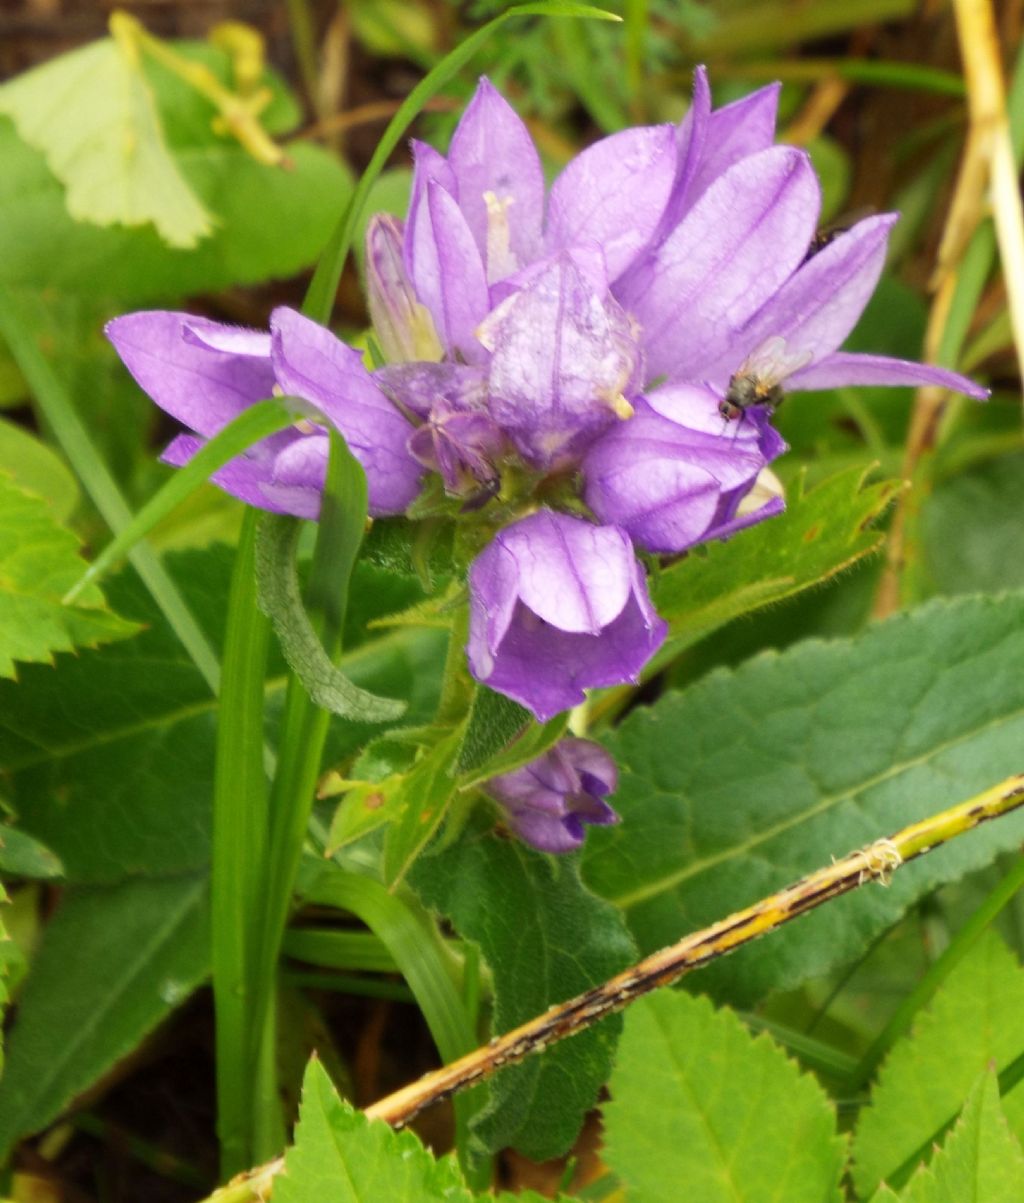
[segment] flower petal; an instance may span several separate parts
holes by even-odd
[[[479,333],[484,344],[492,348],[489,383],[491,416],[510,435],[525,458],[539,466],[547,466],[592,438],[616,420],[615,413],[623,393],[633,390],[641,360],[631,321],[611,297],[601,298],[567,253],[562,253],[547,271],[492,312]]]
[[[628,599],[633,551],[626,534],[612,527],[598,527],[584,520],[542,509],[502,531],[496,538],[515,561],[518,596],[537,617],[563,631],[597,634],[621,613]]]
[[[626,308],[641,322],[649,372],[653,374],[702,379],[706,367],[734,345],[735,333],[779,288],[801,261],[815,228],[820,205],[820,188],[807,154],[789,147],[774,147],[736,163],[710,187],[642,271],[630,272],[624,287],[614,290]]]
[[[327,435],[309,434],[297,438],[275,458],[271,479],[262,485],[263,494],[269,502],[287,512],[303,518],[318,519],[330,447]]]
[[[291,513],[291,508],[272,502],[263,491],[263,486],[270,481],[272,472],[272,459],[268,457],[259,459],[247,454],[235,458],[212,475],[209,480],[229,494],[250,505],[276,512]],[[176,467],[183,467],[205,444],[206,440],[189,435],[180,435],[172,441],[161,456],[161,461]]]
[[[617,278],[652,237],[659,224],[675,178],[677,132],[670,124],[622,130],[593,144],[571,160],[552,185],[548,208],[546,239],[549,250],[558,250],[580,241],[594,241],[602,246],[609,280]]]
[[[739,366],[739,347],[748,353],[771,337],[784,339],[787,356],[807,355],[812,365],[841,345],[855,325],[874,290],[884,265],[888,233],[897,218],[896,213],[871,217],[859,222],[805,262],[800,268],[744,327],[737,337],[737,347],[730,360],[709,370],[709,378],[716,379]]]
[[[336,338],[330,331],[293,310],[278,307],[271,315],[272,349],[275,372],[282,388],[315,404],[344,436],[350,450],[366,471],[371,515],[400,514],[417,494],[423,470],[405,446],[412,429],[387,398],[364,367],[359,353]]]
[[[275,380],[269,359],[253,354],[253,349],[261,335],[181,313],[165,311],[143,311],[116,318],[105,327],[106,334],[137,383],[161,408],[201,435],[211,437],[249,405],[271,396]],[[248,348],[242,353],[215,349],[213,343],[220,339]]]
[[[457,351],[466,359],[477,360],[484,356],[475,334],[476,328],[490,308],[488,288],[482,259],[462,211],[450,194],[436,182],[428,185],[428,207],[432,237],[421,242],[414,282],[419,297],[431,312],[442,342],[450,352]]]
[[[915,387],[931,385],[963,393],[977,400],[986,400],[991,392],[960,374],[936,366],[883,356],[849,352],[835,352],[816,363],[796,373],[786,382],[788,390],[811,390],[837,388],[847,386],[900,386]]]
[[[540,159],[528,130],[514,110],[484,76],[459,122],[451,140],[448,161],[456,183],[455,195],[492,282],[506,274],[488,253],[490,227],[494,210],[506,210],[509,227],[509,246],[518,266],[522,266],[537,254],[540,246],[544,199],[544,179]],[[489,193],[494,198],[489,207],[487,198]]]
[[[740,159],[767,149],[773,145],[781,84],[773,83],[710,114],[704,149],[695,177],[689,190],[689,208],[714,181]]]
[[[676,130],[676,169],[671,191],[652,245],[652,249],[663,242],[679,223],[683,215],[692,205],[691,186],[702,162],[711,114],[711,95],[705,67],[700,64],[694,72],[692,104]]]

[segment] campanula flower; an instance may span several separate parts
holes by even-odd
[[[180,313],[161,311],[140,312],[114,319],[106,328],[107,336],[140,386],[162,408],[195,432],[176,437],[164,452],[164,461],[180,467],[208,440],[248,406],[271,395],[301,396],[336,426],[367,473],[370,513],[377,515],[401,513],[418,493],[423,468],[406,447],[413,429],[369,375],[358,352],[336,339],[329,331],[292,310],[279,307],[272,313],[269,332],[242,329]],[[228,492],[255,506],[308,518],[318,516],[329,448],[328,432],[315,420],[299,419],[293,428],[264,439],[215,473],[212,479]]]
[[[522,703],[542,722],[584,700],[584,688],[636,681],[640,670],[665,639],[667,628],[650,603],[644,574],[626,532],[614,526],[597,526],[583,519],[544,509],[503,528],[470,567],[470,626],[467,653],[470,669],[476,679]]]
[[[524,842],[543,852],[564,853],[580,847],[585,835],[585,825],[607,825],[617,823],[620,818],[604,799],[617,788],[617,769],[613,758],[599,745],[589,740],[567,737],[526,766],[490,779],[482,788],[492,799],[500,804],[511,827]]]
[[[628,533],[636,546],[652,552],[677,553],[705,540],[724,537],[783,510],[782,498],[776,495],[739,516],[740,505],[769,461],[786,448],[763,411],[754,412],[724,436],[717,395],[703,387],[668,384],[648,394],[632,420],[617,425],[588,451],[582,464],[585,500],[600,521],[617,525]]]

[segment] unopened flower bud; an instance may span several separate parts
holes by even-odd
[[[430,313],[417,299],[403,265],[401,224],[388,214],[377,214],[372,219],[367,230],[366,255],[366,269],[368,304],[377,340],[388,362],[440,361],[444,354]]]

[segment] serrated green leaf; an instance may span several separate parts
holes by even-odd
[[[274,1180],[275,1203],[377,1203],[382,1200],[416,1200],[425,1203],[470,1203],[471,1196],[455,1163],[449,1157],[437,1162],[410,1131],[397,1132],[381,1121],[371,1121],[339,1097],[321,1064],[314,1058],[307,1067],[294,1146],[286,1152],[284,1171]]]
[[[63,876],[63,867],[59,858],[42,843],[15,827],[4,825],[0,827],[0,873],[8,876],[45,879]]]
[[[813,1078],[800,1070],[766,1035],[754,1038],[732,1011],[717,1010],[705,999],[663,989],[629,1008],[609,1088],[613,1100],[604,1107],[604,1159],[626,1186],[626,1196],[637,1203],[669,1203],[680,1198],[680,1184],[685,1183],[685,1197],[698,1203],[834,1203],[843,1198],[839,1184],[845,1160],[845,1140],[837,1135],[835,1109]]]
[[[64,606],[61,602],[62,595],[82,571],[78,539],[72,532],[58,525],[44,499],[24,491],[0,473],[0,676],[15,676],[14,663],[50,663],[54,653],[124,639],[136,632],[137,625],[111,612],[96,586],[84,591],[76,605]]]
[[[295,564],[295,554],[302,523],[281,515],[266,514],[261,522],[256,552],[259,605],[272,621],[286,659],[316,704],[334,714],[364,722],[384,722],[394,720],[404,713],[407,704],[399,700],[379,697],[359,688],[332,663],[314,629],[302,601]]]
[[[1024,1011],[1024,970],[995,933],[988,931],[953,970],[927,1010],[920,1015],[910,1035],[895,1046],[882,1067],[869,1104],[861,1113],[854,1142],[854,1182],[864,1198],[931,1140],[957,1114],[970,1087],[991,1062],[1000,1070],[1024,1051],[1024,1031],[1019,1020]],[[1013,1131],[1024,1136],[1024,1086],[1018,1086],[1003,1101]]]
[[[174,1007],[184,1000],[208,972],[209,908],[205,879],[192,877],[158,881],[140,880],[106,888],[69,891],[48,926],[20,999],[18,1015],[9,1042],[6,1070],[0,1084],[0,1155],[4,1156],[17,1139],[48,1124],[78,1095],[137,1045]]]
[[[463,937],[478,943],[493,973],[495,1002],[493,1027],[496,1033],[505,1032],[549,1007],[607,979],[633,961],[634,949],[618,912],[589,893],[581,883],[575,858],[544,856],[515,841],[487,835],[483,822],[470,823],[456,844],[418,859],[409,881],[425,902],[448,918]],[[490,1150],[512,1145],[536,1161],[563,1154],[571,1145],[608,1072],[620,1020],[614,1017],[496,1076],[489,1084],[490,1100],[473,1129]]]
[[[764,653],[733,671],[721,670],[630,715],[606,742],[620,766],[620,785],[612,801],[623,822],[590,832],[584,854],[584,877],[596,891],[625,909],[632,930],[645,951],[665,946],[787,885],[812,869],[940,809],[961,802],[1019,769],[1024,730],[1024,595],[938,601],[878,624],[852,639],[804,642],[780,654]],[[890,888],[862,889],[701,971],[701,987],[740,1006],[852,959],[930,889],[989,863],[997,852],[1017,847],[1024,836],[1024,817],[1009,816],[899,871]]]
[[[8,474],[19,487],[44,499],[58,523],[66,521],[77,506],[80,496],[78,485],[73,475],[59,455],[46,444],[15,423],[0,419],[0,477]]]
[[[990,1070],[984,1073],[971,1089],[958,1122],[929,1167],[920,1170],[902,1193],[901,1203],[1019,1203],[1024,1191],[1024,1153],[1019,1142],[1010,1131],[1000,1103],[997,1075]]]
[[[864,469],[856,468],[841,472],[805,492],[799,480],[787,498],[786,512],[757,528],[756,536],[746,532],[726,542],[709,545],[706,556],[691,555],[654,577],[652,592],[657,611],[670,623],[670,637],[653,664],[662,665],[690,645],[736,617],[781,600],[828,579],[880,548],[885,535],[870,525],[884,511],[900,486],[894,481],[864,485]]]
[[[199,870],[208,864],[216,705],[206,684],[134,573],[126,572],[109,580],[108,594],[120,613],[146,627],[136,638],[58,658],[55,667],[25,666],[18,684],[0,680],[0,760],[5,772],[5,791],[23,829],[39,839],[61,857],[70,881],[112,883],[132,875],[175,874]],[[401,632],[367,643],[354,627],[342,665],[356,682],[409,698],[411,721],[424,722],[436,708],[444,643],[434,632]],[[221,646],[232,554],[224,547],[168,555],[166,565],[213,645]],[[328,754],[334,760],[352,756],[380,727],[338,721],[329,733]],[[284,691],[284,664],[276,657],[266,686],[271,738]],[[374,577],[363,591],[360,565],[356,567],[355,592],[362,595],[362,623],[372,611]]]
[[[12,118],[23,140],[44,153],[51,170],[65,186],[67,209],[73,218],[102,226],[117,224],[135,226],[151,223],[169,245],[188,249],[212,231],[212,219],[188,185],[168,149],[150,87],[141,68],[137,51],[108,38],[63,55],[0,87],[0,111]]]

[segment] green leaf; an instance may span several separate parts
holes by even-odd
[[[59,455],[46,444],[15,423],[0,419],[0,478],[7,473],[18,487],[44,498],[57,522],[67,521],[78,504],[80,497],[78,485],[73,475]]]
[[[620,767],[620,786],[613,800],[622,824],[590,832],[585,852],[584,877],[596,891],[625,909],[632,930],[645,951],[660,948],[767,895],[841,855],[966,798],[1019,770],[1024,735],[1024,595],[936,602],[878,624],[852,639],[804,642],[780,654],[764,653],[734,671],[718,670],[681,693],[666,695],[651,708],[635,710],[607,741]],[[1010,816],[899,871],[890,888],[864,888],[700,972],[700,986],[741,1006],[776,988],[786,989],[853,958],[933,887],[989,863],[997,852],[1017,847],[1024,836],[1024,817]]]
[[[568,714],[561,714],[544,724],[537,724],[530,713],[516,702],[481,685],[477,687],[456,766],[460,788],[464,789],[483,782],[496,775],[509,772],[531,762],[554,745],[567,730]]]
[[[304,1081],[300,1114],[293,1147],[286,1154],[284,1170],[274,1182],[275,1203],[371,1203],[385,1199],[445,1203],[470,1203],[471,1196],[455,1163],[449,1158],[437,1162],[410,1131],[397,1132],[385,1123],[371,1121],[338,1096],[323,1067],[314,1059],[309,1062]]]
[[[49,506],[40,497],[23,491],[0,473],[0,676],[14,677],[14,663],[52,663],[53,653],[127,638],[137,630],[136,625],[112,612],[95,586],[85,591],[76,605],[62,606],[61,596],[82,571],[76,535],[56,523]]]
[[[930,1166],[919,1171],[901,1195],[902,1203],[966,1203],[970,1199],[982,1203],[1019,1203],[1024,1177],[1024,1153],[1019,1142],[1010,1131],[1000,1104],[998,1084],[995,1073],[990,1070],[984,1073],[971,1089],[957,1124]]]
[[[63,867],[58,857],[44,845],[16,827],[0,826],[0,873],[7,876],[45,879],[63,876]]]
[[[290,276],[312,263],[326,240],[351,187],[351,176],[338,160],[319,147],[302,143],[288,147],[293,169],[286,171],[257,163],[241,149],[221,141],[183,148],[174,155],[194,191],[218,216],[219,226],[192,251],[168,247],[153,228],[99,227],[75,222],[65,209],[63,191],[40,154],[20,140],[9,122],[0,116],[0,158],[5,166],[0,178],[0,207],[5,215],[0,227],[0,277],[4,282],[117,298],[119,307]]]
[[[0,1085],[0,1157],[22,1136],[47,1126],[78,1095],[129,1053],[206,976],[208,965],[208,902],[205,879],[191,877],[157,881],[141,880],[107,888],[69,891],[48,926],[20,999],[18,1018],[10,1036],[6,1069]]]
[[[926,501],[922,519],[922,536],[925,567],[938,591],[948,594],[1024,587],[1024,558],[1019,553],[1019,518],[1024,501],[1024,455],[1016,454],[989,461],[940,484]]]
[[[454,766],[461,735],[457,732],[440,739],[399,781],[388,811],[393,817],[385,837],[383,867],[385,880],[392,888],[401,880],[438,829],[455,793]]]
[[[479,944],[493,974],[495,1000],[493,1026],[496,1034],[507,1031],[551,1006],[603,981],[632,962],[634,950],[618,912],[589,893],[581,883],[575,858],[546,856],[508,839],[494,838],[479,821],[467,827],[456,844],[418,859],[409,881],[426,903],[446,916],[462,936]],[[563,1154],[571,1145],[608,1072],[620,1020],[616,1016],[496,1076],[489,1084],[490,1100],[474,1129],[489,1150],[511,1145],[536,1161]]]
[[[69,880],[110,883],[128,876],[183,873],[202,869],[209,861],[210,808],[217,702],[136,575],[129,571],[110,579],[107,592],[119,612],[146,626],[136,638],[72,656],[58,656],[55,668],[26,665],[17,684],[0,680],[0,762],[6,770],[5,787],[21,828],[44,842],[63,860]],[[411,722],[424,722],[436,708],[444,641],[434,632],[402,631],[369,642],[353,640],[341,666],[356,682],[409,698]],[[224,547],[168,555],[166,565],[213,645],[220,646],[230,580],[231,552]],[[336,760],[353,755],[379,727],[340,721],[329,731],[329,756]],[[283,664],[274,656],[267,687],[271,739],[284,693]],[[357,565],[354,588],[360,593],[364,581]]]
[[[73,218],[102,226],[117,224],[135,226],[152,223],[163,239],[172,246],[191,248],[212,230],[212,218],[189,187],[168,149],[152,93],[134,46],[105,38],[53,60],[0,87],[0,111],[12,118],[23,140],[44,153],[51,170],[66,187],[66,207]]]
[[[295,564],[295,554],[302,523],[286,516],[267,514],[262,520],[257,542],[256,557],[259,605],[271,620],[287,661],[317,705],[337,715],[366,722],[386,722],[400,717],[407,707],[403,701],[379,697],[357,687],[331,661],[313,627],[302,600]]]
[[[706,556],[691,555],[654,577],[652,592],[657,610],[670,624],[670,638],[653,663],[659,666],[727,622],[827,580],[878,549],[885,535],[870,525],[885,510],[900,485],[892,481],[864,486],[865,470],[856,468],[841,472],[807,491],[799,479],[787,499],[787,512],[760,526],[755,537],[744,533],[726,542],[708,546]]]
[[[882,1067],[868,1107],[861,1112],[854,1144],[854,1181],[862,1197],[866,1197],[920,1150],[926,1154],[932,1140],[956,1115],[971,1085],[990,1063],[1001,1070],[1024,1051],[1020,1017],[1024,1010],[1024,970],[998,937],[989,930],[952,972],[927,1009],[920,1015],[909,1037],[896,1044]],[[1018,1086],[1005,1097],[1004,1104],[1013,1131],[1024,1136],[1024,1087]]]
[[[627,1197],[640,1203],[679,1200],[679,1183],[686,1183],[686,1197],[702,1203],[836,1203],[843,1198],[839,1183],[845,1160],[845,1140],[837,1135],[835,1109],[814,1079],[796,1066],[765,1034],[754,1038],[732,1011],[715,1009],[705,999],[663,989],[629,1008],[609,1089],[613,1100],[604,1106],[604,1159],[624,1183]]]

